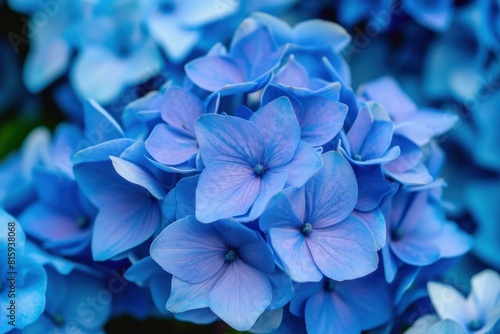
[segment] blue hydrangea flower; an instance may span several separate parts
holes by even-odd
[[[365,165],[384,164],[397,158],[401,152],[398,146],[391,146],[394,127],[393,123],[384,108],[377,103],[367,102],[359,108],[358,116],[346,135],[347,139],[346,146],[347,158],[353,163],[361,166]]]
[[[309,180],[303,188],[286,191],[275,197],[260,219],[260,228],[266,233],[279,261],[293,280],[299,282],[317,282],[324,276],[339,281],[361,277],[377,269],[378,260],[372,236],[362,222],[350,215],[356,203],[357,195],[356,180],[348,162],[337,152],[329,152],[323,156],[323,165],[320,171]]]
[[[98,278],[76,270],[68,275],[62,275],[52,268],[47,267],[47,303],[44,312],[36,322],[23,329],[23,333],[33,334],[42,332],[46,333],[59,332],[75,332],[88,334],[93,333],[104,333],[103,328],[111,313],[111,293],[107,290],[105,285],[100,282]]]
[[[0,288],[0,305],[2,309],[3,318],[0,324],[0,331],[7,332],[15,328],[22,329],[34,322],[39,318],[49,300],[45,294],[47,283],[47,275],[43,267],[31,258],[29,252],[25,251],[26,237],[21,226],[14,218],[4,210],[0,208],[0,255],[4,262],[0,276],[1,281]],[[16,272],[13,278],[9,272]],[[12,258],[15,260],[11,263],[7,261]],[[16,250],[10,250],[12,246]]]
[[[167,303],[167,309],[177,312],[208,307],[223,320],[236,329],[247,330],[251,328],[258,318],[273,302],[273,287],[270,276],[276,271],[271,251],[259,234],[240,224],[227,221],[218,221],[208,225],[198,222],[192,215],[170,225],[156,238],[151,246],[151,257],[165,270],[174,276],[172,283],[172,293]]]
[[[316,283],[303,283],[295,285],[296,291],[294,298],[290,304],[290,312],[297,316],[305,318],[307,333],[313,334],[330,333],[359,333],[363,330],[372,328],[382,324],[389,320],[392,315],[392,301],[381,270],[377,270],[376,272],[359,279],[339,282],[326,278]]]
[[[142,19],[140,7],[137,1],[130,0],[121,2],[98,1],[89,8],[90,16],[86,18],[82,24],[84,28],[84,32],[75,62],[70,72],[70,79],[75,90],[80,97],[94,99],[102,103],[108,103],[120,95],[127,86],[131,86],[143,82],[157,74],[163,68],[163,59],[158,48],[142,27]]]
[[[100,261],[109,259],[139,245],[153,235],[161,225],[161,219],[160,202],[167,193],[160,181],[140,162],[145,160],[145,150],[142,143],[135,144],[131,139],[116,139],[88,148],[77,153],[74,158],[74,170],[79,187],[88,198],[99,210],[94,223],[92,238],[92,253],[95,260]]]
[[[279,97],[284,96],[288,97],[294,108],[301,130],[301,140],[302,140],[313,146],[319,146],[325,144],[334,138],[342,128],[345,117],[347,113],[347,106],[339,102],[341,85],[337,82],[331,83],[324,82],[310,78],[305,68],[291,56],[288,62],[282,67],[273,80],[272,83],[267,86],[262,95],[261,104],[266,104]]]
[[[196,85],[206,90],[226,95],[241,92],[251,92],[262,88],[272,77],[272,72],[280,63],[284,48],[278,48],[272,40],[268,30],[264,27],[250,22],[248,18],[235,33],[228,54],[223,47],[218,49],[219,54],[210,54],[194,60],[185,66],[186,74]]]
[[[472,288],[470,293],[466,299],[456,290],[450,286],[435,282],[429,282],[428,285],[429,296],[438,316],[428,316],[420,319],[410,328],[408,332],[413,334],[433,332],[439,334],[438,330],[449,330],[454,329],[453,333],[486,333],[490,331],[500,319],[500,276],[493,270],[487,269],[473,276],[471,280]]]
[[[79,146],[84,141],[81,131],[72,125],[63,123],[57,128],[52,142],[49,149],[50,162],[42,166],[37,166],[33,171],[34,183],[37,199],[27,205],[19,216],[19,220],[29,236],[43,243],[44,248],[60,254],[71,255],[77,254],[84,250],[90,242],[91,226],[91,219],[95,212],[94,206],[89,204],[78,188],[73,173],[71,159]]]
[[[204,115],[199,118],[195,126],[201,157],[206,168],[201,173],[196,192],[196,216],[198,220],[209,223],[218,219],[236,217],[248,221],[255,219],[260,215],[271,198],[286,187],[303,185],[321,166],[321,158],[313,148],[300,140],[300,128],[295,114],[288,98],[282,97],[271,102],[254,113],[249,121],[232,116],[212,115]]]
[[[401,262],[415,266],[427,266],[442,258],[456,257],[465,253],[472,247],[473,241],[472,237],[460,230],[454,222],[447,221],[442,208],[433,203],[435,192],[439,195],[440,185],[436,184],[429,189],[420,190],[416,189],[400,190],[391,199],[391,208],[386,217],[388,233],[388,245],[381,250],[384,260],[384,266],[388,282],[393,281]]]
[[[10,0],[9,5],[15,10],[31,15],[29,22],[29,37],[30,47],[23,70],[23,78],[26,86],[29,91],[37,94],[65,73],[70,65],[71,57],[74,48],[78,42],[85,4],[81,0],[65,2],[64,4],[56,2],[49,3],[45,2]],[[20,41],[15,41],[16,49]]]

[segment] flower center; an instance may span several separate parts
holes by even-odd
[[[224,258],[226,262],[231,262],[235,260],[236,258],[236,254],[235,250],[231,249],[229,249],[225,255]]]
[[[330,292],[334,291],[336,286],[337,282],[331,279],[327,279],[324,286],[325,290]]]
[[[309,223],[305,223],[302,229],[302,234],[307,237],[308,236],[313,232],[313,228],[311,224]]]
[[[258,164],[254,167],[254,171],[256,175],[261,176],[265,173],[266,170],[265,167],[261,164],[260,163]]]
[[[485,325],[483,321],[481,320],[474,320],[468,324],[468,329],[473,332],[476,331],[480,330]]]
[[[393,241],[397,241],[402,239],[403,237],[403,233],[401,229],[402,228],[394,228],[396,229],[391,229],[391,238]]]
[[[362,156],[359,154],[355,154],[354,157],[355,160],[361,161],[362,160]]]

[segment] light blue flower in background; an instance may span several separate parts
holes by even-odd
[[[448,329],[447,333],[488,333],[500,319],[500,276],[494,270],[488,269],[473,276],[471,280],[472,290],[466,299],[456,290],[453,287],[436,282],[428,282],[428,288],[429,296],[437,314],[437,317],[429,316],[416,322],[408,332],[412,334],[425,333],[438,333],[438,329],[443,330]],[[452,327],[455,331],[451,331]]]

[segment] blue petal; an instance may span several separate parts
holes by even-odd
[[[292,54],[289,60],[280,70],[275,77],[273,81],[285,85],[295,87],[300,87],[305,88],[309,86],[309,77],[306,69],[298,62],[294,58]]]
[[[67,42],[62,38],[41,37],[33,39],[38,43],[33,43],[26,58],[23,73],[24,81],[28,90],[32,93],[39,93],[66,71],[71,57],[71,49]],[[40,30],[38,36],[44,33]]]
[[[372,236],[362,222],[355,218],[351,217],[339,223],[324,228],[314,229],[306,241],[315,263],[324,275],[332,279],[339,281],[361,277],[373,272],[377,268],[378,262],[378,258]]]
[[[440,252],[439,247],[428,243],[419,236],[415,236],[411,237],[408,237],[390,244],[392,250],[396,256],[404,262],[411,265],[419,266],[423,266],[428,265],[437,261],[440,257]]]
[[[386,236],[387,234],[385,217],[384,216],[379,208],[377,208],[372,211],[368,212],[353,211],[353,216],[359,219],[365,226],[371,234],[374,240],[378,250],[385,246],[386,242]]]
[[[154,275],[162,271],[161,267],[149,256],[148,256],[134,263],[131,267],[128,268],[124,274],[124,276],[127,280],[135,282],[139,282],[144,283],[150,281]]]
[[[287,172],[269,170],[261,177],[261,181],[262,179],[259,195],[257,197],[248,214],[243,216],[237,217],[238,221],[249,221],[257,219],[263,212],[267,206],[270,200],[284,188],[286,183],[289,176]]]
[[[230,247],[238,250],[238,258],[245,262],[248,265],[267,273],[272,273],[275,269],[272,252],[268,246],[262,238],[257,232],[252,230],[241,224],[236,224],[231,221],[218,221],[213,224],[214,228],[218,231],[220,237],[224,240],[226,245]]]
[[[311,334],[336,333],[354,334],[362,332],[361,331],[359,319],[352,311],[348,304],[332,292],[321,292],[308,299],[305,310],[305,317],[307,332]]]
[[[358,194],[357,189],[357,185],[355,176],[349,164],[341,154],[335,151],[331,151],[323,155],[323,165],[320,171],[312,177],[306,185],[306,200],[308,211],[308,219],[315,228],[319,228],[332,225],[345,219],[353,210],[356,204]]]
[[[210,324],[220,319],[208,308],[203,308],[201,309],[196,309],[180,313],[174,313],[174,318],[181,321],[187,321],[192,323],[205,325],[206,324]]]
[[[263,77],[273,69],[279,65],[282,54],[281,50],[277,50],[270,36],[269,32],[266,28],[261,26],[256,29],[245,36],[238,38],[237,32],[232,42],[230,54],[238,62],[240,69],[244,72],[245,81],[253,81]]]
[[[322,167],[322,160],[318,152],[309,145],[302,141],[300,141],[297,147],[297,149],[293,158],[289,163],[279,168],[274,168],[275,172],[285,171],[288,176],[286,187],[301,187]]]
[[[225,266],[223,271],[221,272],[215,285],[209,294],[209,305],[211,310],[232,327],[238,330],[243,331],[250,329],[261,314],[262,314],[272,301],[272,288],[270,283],[266,276],[261,272],[246,265],[244,262],[236,260],[229,265]]]
[[[166,191],[156,179],[146,170],[138,165],[122,159],[116,157],[110,156],[113,166],[117,173],[121,176],[126,180],[132,183],[140,186],[144,188],[150,192],[155,198],[159,199],[163,199],[166,195]]]
[[[431,334],[451,333],[456,334],[466,334],[467,330],[459,323],[455,321],[448,319],[444,319],[435,324],[430,328],[428,329],[428,333]]]
[[[364,277],[355,280],[351,280],[340,282],[335,286],[338,295],[343,297],[354,311],[360,316],[360,325],[363,330],[373,328],[389,321],[393,316],[393,309],[392,311],[393,299],[389,286],[385,280],[383,270],[379,269],[373,273]]]
[[[356,204],[356,209],[362,211],[370,211],[375,209],[394,193],[397,188],[397,184],[387,181],[384,176],[380,165],[375,165],[359,166],[353,165],[353,169],[355,173],[358,186],[358,200]]]
[[[153,37],[165,52],[170,60],[174,62],[180,62],[186,57],[199,40],[200,36],[200,31],[193,29],[189,29],[185,27],[180,23],[175,15],[166,15],[159,13],[155,13],[148,17],[147,23],[149,31]]]
[[[186,75],[197,85],[206,90],[213,92],[218,91],[229,85],[242,83],[246,81],[236,62],[228,56],[206,56],[193,60],[185,66]]]
[[[341,129],[345,118],[347,114],[347,106],[342,103],[319,97],[311,97],[305,100],[304,110],[298,118],[302,130],[301,139],[302,140],[313,146],[323,145],[333,139]]]
[[[341,51],[349,44],[351,37],[343,27],[335,23],[317,19],[303,21],[294,27],[294,41],[302,47],[309,48],[325,48],[325,46],[331,47],[337,53]]]
[[[207,166],[201,173],[196,191],[196,217],[200,222],[209,223],[219,219],[228,218],[245,214],[254,203],[258,196],[264,179],[255,174],[254,170],[246,166],[225,162],[216,162]]]
[[[209,305],[209,301],[208,296],[217,281],[217,276],[202,282],[194,284],[183,281],[174,276],[172,279],[171,293],[166,304],[166,307],[169,311],[174,313],[183,312],[195,309],[207,308]]]
[[[188,91],[179,87],[171,86],[165,93],[161,109],[161,115],[163,120],[169,124],[179,129],[182,129],[194,135],[194,124],[196,120],[203,112],[203,105],[199,99]]]
[[[15,327],[22,328],[36,321],[44,311],[46,303],[46,296],[47,276],[43,267],[36,263],[25,257],[18,257],[16,265],[20,271],[24,272],[24,281],[21,277],[17,276],[15,295]],[[6,298],[8,294],[4,287],[5,298],[0,301],[1,306],[4,311],[4,318],[8,313],[8,307],[10,307],[10,301]],[[6,321],[11,318],[6,317],[0,326],[0,330],[7,332],[12,328]],[[8,282],[3,283],[7,286]]]
[[[266,146],[264,161],[266,167],[276,167],[281,166],[289,162],[293,157],[300,139],[300,128],[291,103],[287,97],[281,97],[270,102],[254,113],[250,119],[257,127],[263,135],[264,142]]]
[[[466,300],[457,290],[450,286],[435,282],[428,282],[427,287],[431,301],[437,313],[441,319],[449,319],[454,320],[460,323],[469,317]]]
[[[266,211],[262,215],[259,220],[259,226],[263,232],[268,233],[269,229],[277,227],[302,228],[305,217],[305,212],[306,206],[304,188],[290,188],[275,196],[270,202]]]
[[[196,122],[196,134],[199,143],[201,156],[206,166],[214,162],[223,161],[247,165],[253,169],[258,163],[262,163],[262,159],[264,152],[264,138],[262,133],[253,123],[236,117],[229,116],[213,115],[202,115]]]
[[[276,270],[276,272],[267,275],[272,287],[272,301],[267,310],[271,310],[283,307],[293,298],[294,294],[294,290],[292,282],[289,276],[284,272],[280,270]]]
[[[128,200],[125,201],[120,198],[112,200],[100,209],[95,221],[92,239],[92,252],[94,260],[99,261],[107,260],[142,243],[152,236],[161,223],[161,212],[157,201],[143,198],[129,194]]]
[[[224,257],[227,247],[213,226],[202,224],[196,220],[192,215],[183,219],[177,221],[165,228],[153,242],[151,246],[150,253],[151,257],[166,271],[182,280],[192,283],[199,283],[208,280],[220,271],[224,263]]]
[[[268,310],[264,311],[259,317],[255,323],[249,331],[253,333],[267,333],[271,332],[275,330],[280,326],[283,316],[283,308],[277,308],[279,309]]]
[[[178,165],[187,161],[195,154],[198,152],[198,144],[196,139],[166,124],[157,124],[145,143],[147,150],[155,160],[163,164],[173,166]]]
[[[134,144],[134,140],[127,138],[122,138],[124,139],[119,139],[107,141],[97,145],[90,147],[80,151],[74,156],[73,161],[75,165],[83,163],[87,163],[105,161],[109,161],[109,155],[119,156],[125,149]]]
[[[85,237],[87,230],[80,227],[75,218],[67,216],[54,210],[40,202],[35,202],[25,209],[18,219],[20,221],[25,231],[30,235],[39,240],[53,242],[62,242],[72,240],[78,240],[81,236]]]
[[[291,279],[297,282],[318,282],[323,276],[323,275],[313,260],[311,253],[306,243],[305,238],[300,229],[279,227],[280,228],[271,228],[269,231],[269,238],[275,252],[280,259],[285,268],[285,271],[290,275]]]

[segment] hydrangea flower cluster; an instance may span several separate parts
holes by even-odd
[[[263,3],[237,2],[220,13],[211,1],[127,2],[75,1],[58,8],[64,14],[43,27],[49,31],[35,35],[24,71],[32,90],[40,90],[66,70],[71,60],[70,79],[79,95],[95,97],[83,103],[82,123],[60,123],[52,135],[44,127],[33,130],[20,148],[0,164],[0,254],[7,259],[9,227],[16,231],[17,285],[15,332],[29,333],[56,332],[103,333],[109,320],[126,314],[141,320],[152,316],[204,325],[215,323],[251,333],[391,333],[408,329],[408,333],[483,333],[495,328],[499,319],[500,279],[494,269],[485,270],[473,277],[469,297],[436,280],[474,246],[474,236],[450,218],[450,204],[442,199],[446,183],[441,177],[446,158],[439,140],[460,121],[456,113],[430,108],[414,101],[392,76],[383,76],[353,88],[350,66],[343,55],[353,37],[338,24],[314,18],[293,25],[263,12],[253,13],[238,26],[229,43],[211,31],[217,25],[232,25],[253,8],[288,7],[293,1]],[[185,65],[172,79],[123,108],[118,117],[104,106],[116,98],[126,87],[145,79],[143,71],[153,68],[153,76],[166,64],[158,44],[171,62]],[[440,31],[450,24],[451,1],[438,1],[433,4],[403,1],[406,12],[420,23]],[[352,23],[374,8],[357,1],[338,3]],[[35,3],[9,0],[11,6],[36,18]],[[10,304],[2,262],[0,305],[4,311]],[[60,54],[60,64],[38,70],[50,55],[45,48]],[[222,39],[208,49],[199,41],[210,37]],[[2,333],[12,330],[12,324],[1,322]],[[72,49],[78,50],[74,60],[70,57]],[[414,310],[423,301],[425,309]]]

